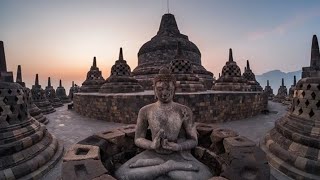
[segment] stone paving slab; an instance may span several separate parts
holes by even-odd
[[[49,132],[54,135],[64,144],[65,150],[69,149],[72,145],[80,141],[89,136],[99,132],[106,131],[123,126],[123,124],[107,122],[104,120],[98,120],[85,117],[78,114],[72,110],[67,110],[67,106],[66,104],[62,107],[58,107],[56,112],[46,115],[50,122],[46,125]],[[268,115],[261,114],[252,118],[249,118],[238,121],[234,121],[223,123],[216,124],[215,126],[223,128],[228,128],[233,130],[237,132],[241,135],[246,137],[252,140],[258,145],[260,139],[264,137],[267,132],[274,127],[274,121],[286,114],[286,107],[281,104],[269,101],[269,110],[271,111]],[[46,180],[55,180],[60,179],[61,172],[62,160],[46,175],[41,179]]]

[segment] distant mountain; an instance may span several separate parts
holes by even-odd
[[[293,84],[293,79],[295,74],[298,83],[299,79],[300,81],[301,75],[302,70],[290,72],[286,73],[279,70],[274,70],[261,74],[263,75],[256,75],[256,80],[260,83],[263,88],[266,86],[267,82],[268,79],[270,84],[274,92],[274,94],[276,94],[281,84],[281,79],[284,78],[284,83],[288,90]]]

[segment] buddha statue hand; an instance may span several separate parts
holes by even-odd
[[[167,141],[169,140],[167,139],[162,139],[162,140],[161,144],[163,149],[174,151],[181,151],[181,149],[180,145],[174,142]]]
[[[160,148],[161,146],[161,140],[164,135],[164,130],[162,129],[160,129],[154,138],[150,146],[152,150],[153,149],[155,150]]]

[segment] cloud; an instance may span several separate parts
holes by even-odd
[[[318,9],[316,9],[311,11],[300,13],[298,14],[287,21],[280,24],[272,28],[268,29],[263,29],[257,30],[253,32],[248,33],[248,39],[251,40],[255,40],[262,39],[270,35],[272,35],[276,34],[280,35],[284,34],[292,28],[302,25],[311,19],[320,16],[320,10]]]

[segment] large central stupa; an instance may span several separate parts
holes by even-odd
[[[174,58],[176,54],[177,44],[180,43],[181,47],[180,47],[184,55],[191,62],[193,66],[193,72],[200,80],[204,84],[206,89],[211,89],[213,82],[213,74],[205,69],[201,64],[201,54],[197,46],[193,42],[189,41],[188,35],[181,34],[178,28],[175,18],[173,14],[164,14],[162,17],[160,26],[159,30],[155,36],[149,41],[144,44],[140,49],[138,53],[138,66],[133,70],[132,74],[140,83],[145,89],[152,89],[152,81],[155,75],[159,72],[160,68],[164,66],[169,65]]]

